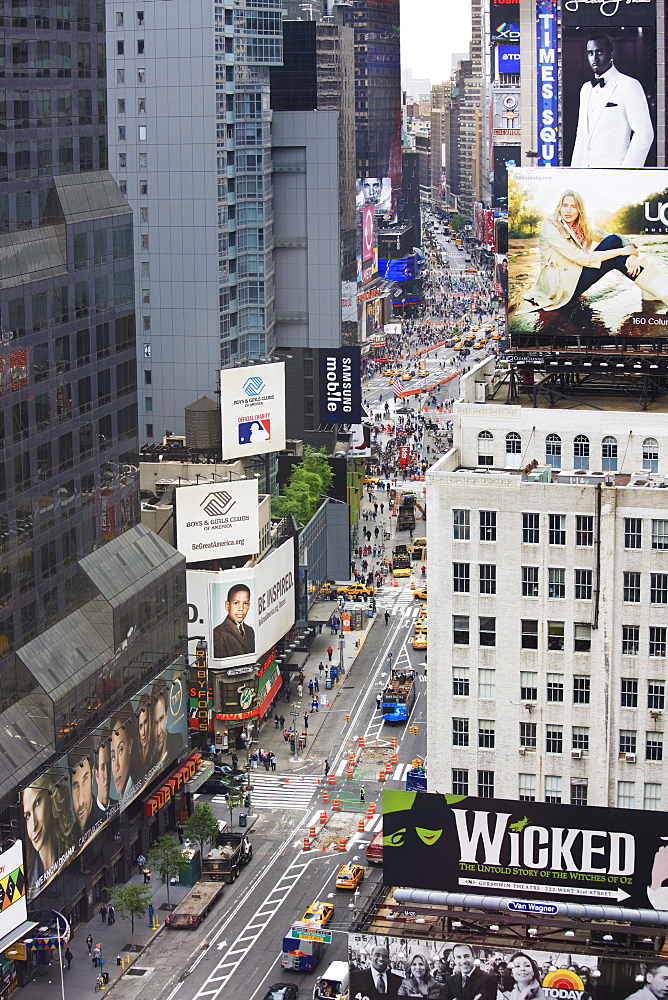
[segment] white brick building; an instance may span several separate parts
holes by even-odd
[[[429,786],[432,791],[655,809],[668,807],[668,724],[665,701],[668,612],[668,415],[615,411],[538,409],[463,401],[454,406],[454,447],[427,476],[429,515]],[[483,365],[468,375],[463,397],[484,400],[492,369]],[[533,481],[519,471],[535,460],[538,466]]]

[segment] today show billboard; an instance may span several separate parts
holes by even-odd
[[[224,461],[284,450],[286,445],[285,401],[285,366],[283,362],[273,362],[268,364],[222,369],[220,373],[221,395],[222,455]]]
[[[202,631],[208,642],[208,669],[221,669],[253,663],[290,629],[295,619],[294,542],[289,540],[271,552],[257,565],[216,572],[193,570],[186,573],[189,626]]]
[[[668,333],[668,170],[660,168],[559,168],[508,168],[508,239],[509,287],[508,312],[510,336],[526,334],[544,339],[567,338],[612,339],[619,337],[666,337]]]
[[[653,811],[651,824],[645,811],[480,798],[463,796],[383,790],[384,883],[433,890],[544,901],[566,900],[574,903],[622,905],[643,910],[668,910],[668,815]]]
[[[175,493],[176,511],[176,537],[178,550],[185,555],[188,562],[199,562],[219,557],[225,558],[257,553],[259,548],[258,482],[254,479],[178,487]]]
[[[397,937],[384,934],[349,933],[348,940],[350,997],[359,1000],[380,1000],[384,997],[427,997],[431,1000],[592,1000],[660,1000],[665,996],[668,960],[653,956],[644,961],[627,961],[576,951],[560,952],[553,948],[534,946],[526,949],[519,940],[516,946],[470,943],[464,937],[457,940]]]

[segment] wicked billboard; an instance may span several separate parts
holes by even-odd
[[[517,345],[524,335],[570,343],[625,337],[655,338],[668,336],[668,169],[590,169],[558,168],[550,169],[508,168],[509,219],[508,226],[509,297],[508,302],[509,331]]]
[[[650,824],[644,811],[477,798],[388,790],[383,792],[384,883],[451,892],[552,901],[564,900],[584,904],[609,904],[648,910],[668,910],[668,846],[668,815],[653,812]]]
[[[79,743],[21,791],[21,808],[25,849],[25,868],[29,899],[33,899],[57,874],[75,858],[112,818],[125,809],[151,780],[167,767],[188,743],[188,715],[186,701],[185,675],[170,676],[162,675],[151,684],[144,687],[101,726],[94,741],[92,737]]]
[[[454,941],[397,937],[384,934],[349,933],[348,941],[350,996],[359,1000],[378,1000],[383,997],[427,997],[431,1000],[592,1000],[662,1000],[667,993],[668,960],[654,957],[642,962],[622,961],[572,950],[565,953],[538,947],[481,946],[464,938]]]

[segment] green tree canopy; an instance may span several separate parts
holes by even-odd
[[[151,867],[157,871],[163,883],[167,888],[167,903],[170,904],[170,879],[177,876],[185,859],[184,853],[169,835],[163,835],[156,840],[149,853],[148,860]]]
[[[459,213],[455,213],[450,219],[450,224],[453,229],[456,233],[460,233],[463,229],[466,223],[465,217]]]
[[[198,844],[202,858],[204,855],[204,846],[214,842],[219,832],[219,824],[208,802],[197,803],[190,817],[183,825],[184,833],[187,838]]]
[[[297,522],[305,525],[311,518],[317,509],[321,497],[329,493],[333,477],[324,449],[317,450],[307,445],[303,458],[293,467],[289,481],[281,495],[272,497],[272,514],[277,517],[284,517],[292,514]]]
[[[151,901],[152,894],[150,888],[142,885],[129,883],[119,886],[114,886],[105,890],[108,894],[118,914],[123,918],[131,917],[131,943],[134,944],[134,932],[135,918],[145,916]]]

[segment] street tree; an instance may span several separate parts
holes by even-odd
[[[178,847],[169,835],[163,835],[156,840],[149,853],[148,860],[151,867],[157,871],[163,883],[167,888],[167,903],[170,904],[170,879],[178,875],[185,858],[184,851]]]
[[[183,825],[184,833],[187,838],[198,844],[201,856],[204,857],[204,846],[214,842],[219,832],[219,824],[208,803],[204,802],[197,804],[190,817]]]
[[[233,827],[233,809],[241,807],[243,803],[244,795],[243,791],[240,789],[232,789],[232,787],[226,795],[226,802],[228,806],[230,814],[230,827]]]
[[[146,913],[152,897],[151,889],[145,886],[128,883],[127,884],[114,886],[110,888],[105,888],[118,914],[123,918],[129,917],[131,921],[131,944],[134,945],[134,929],[136,917],[143,917]]]

